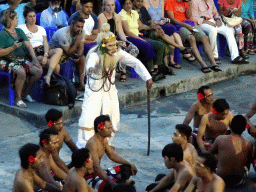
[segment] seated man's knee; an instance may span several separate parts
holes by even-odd
[[[22,68],[18,69],[16,72],[17,80],[25,81],[26,79],[26,73],[24,69]]]
[[[55,51],[55,53],[61,56],[63,54],[63,50],[60,48],[56,48]]]
[[[196,41],[194,36],[193,35],[189,35],[187,38],[187,40],[191,43],[195,43]]]

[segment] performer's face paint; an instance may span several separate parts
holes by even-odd
[[[113,13],[115,10],[115,4],[114,0],[108,0],[107,2],[106,0],[105,7],[105,11],[109,13]]]
[[[173,142],[181,145],[184,143],[185,136],[178,131],[179,130],[175,130],[172,137]]]
[[[48,146],[47,144],[47,148],[50,153],[54,153],[57,149],[59,146],[59,136],[57,135],[50,135],[50,140]]]
[[[106,47],[108,51],[108,54],[112,56],[113,55],[117,52],[117,42],[115,41],[111,42],[106,43]]]
[[[78,22],[80,21],[77,22],[73,24],[71,24],[72,29],[70,30],[72,30],[74,34],[79,35],[81,33],[82,33],[84,25],[84,23],[82,22]]]
[[[59,132],[62,131],[63,127],[63,120],[61,117],[60,119],[54,122],[54,126],[53,127],[55,130]]]
[[[111,122],[109,121],[105,121],[105,124],[104,129],[100,130],[99,130],[101,135],[105,137],[111,137],[113,130],[113,126]]]
[[[214,100],[213,93],[211,89],[205,89],[204,92],[204,98],[206,102],[206,103],[213,104]]]

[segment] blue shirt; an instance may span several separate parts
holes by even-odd
[[[253,0],[247,0],[244,5],[242,2],[242,11],[241,18],[245,18],[243,17],[249,18],[254,17],[253,2]]]
[[[55,15],[56,14],[52,11],[51,7],[49,7],[41,13],[40,22],[40,26],[45,27],[55,27],[59,26],[60,27],[64,27],[68,25],[68,21],[66,13],[62,10]]]
[[[18,21],[19,19],[18,25],[23,24],[25,24],[25,20],[23,14],[25,6],[29,5],[27,4],[29,3],[22,3],[20,4],[16,7],[15,12],[17,13]],[[2,12],[10,7],[10,5],[8,4],[0,4],[0,14],[2,14]]]

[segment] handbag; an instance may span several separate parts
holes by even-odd
[[[232,14],[231,17],[226,17],[222,15],[222,19],[224,23],[231,27],[233,27],[241,23],[243,20],[241,17],[238,17]]]

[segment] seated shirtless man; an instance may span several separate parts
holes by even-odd
[[[188,140],[191,134],[192,130],[190,126],[182,124],[177,124],[174,131],[172,139],[174,143],[180,144],[183,150],[183,155],[184,153],[183,159],[187,161],[189,163],[193,170],[194,170],[195,166],[195,163],[198,156],[197,152],[195,148],[192,144],[188,143]]]
[[[198,189],[195,191],[200,192],[224,192],[225,186],[225,184],[222,178],[215,174],[216,164],[217,166],[217,161],[215,157],[212,154],[208,153],[202,153],[198,159],[196,163],[196,174],[192,179],[189,185],[185,191],[186,192],[194,192],[195,189]]]
[[[248,133],[253,137],[256,138],[256,126],[254,125],[250,122],[250,118],[254,116],[256,113],[256,101],[252,106],[248,113],[245,115],[245,119],[246,118],[249,125]]]
[[[13,187],[13,192],[33,192],[37,186],[41,189],[44,189],[48,191],[61,191],[61,188],[56,187],[53,185],[44,181],[35,173],[35,169],[38,169],[41,165],[42,158],[43,154],[39,146],[34,144],[29,143],[20,148],[19,153],[20,158],[21,162],[21,167],[17,172],[15,176]]]
[[[89,150],[85,148],[81,148],[73,152],[72,157],[72,163],[70,163],[74,166],[68,173],[67,178],[63,187],[63,192],[97,192],[89,186],[84,178],[85,175],[93,173],[93,162],[90,155]]]
[[[199,126],[202,118],[204,115],[212,111],[212,107],[213,105],[214,99],[212,91],[209,86],[203,86],[199,88],[197,94],[197,99],[199,99],[199,101],[195,102],[190,108],[184,120],[183,124],[189,125],[193,118],[194,121],[192,122],[194,123],[193,127],[194,129],[198,129]]]
[[[137,169],[134,164],[127,161],[115,153],[115,152],[110,146],[108,142],[108,138],[111,137],[112,131],[113,133],[113,128],[112,124],[108,115],[101,115],[95,119],[94,123],[94,127],[95,135],[89,139],[86,145],[90,152],[93,163],[93,166],[95,173],[90,175],[86,175],[85,178],[90,185],[95,189],[99,191],[107,192],[111,191],[114,186],[115,186],[117,182],[122,183],[126,183],[131,175],[135,175],[137,173]],[[106,171],[103,170],[101,166],[101,160],[104,154],[108,154],[107,155],[111,161],[121,164],[121,166],[116,166]]]
[[[162,151],[162,155],[164,159],[165,166],[169,169],[172,169],[169,174],[160,179],[158,183],[154,183],[149,185],[146,189],[146,191],[153,192],[160,192],[164,191],[168,189],[173,192],[177,192],[184,191],[184,190],[187,186],[192,178],[194,172],[190,165],[189,166],[188,162],[183,160],[183,152],[182,148],[179,144],[173,143],[171,144],[166,145]],[[156,177],[158,178],[159,176]]]
[[[52,155],[53,158],[56,164],[66,173],[68,173],[69,169],[59,156],[60,149],[62,148],[64,142],[69,147],[72,152],[78,149],[77,147],[66,130],[63,127],[63,125],[62,112],[55,109],[51,109],[46,113],[45,118],[47,123],[50,128],[55,129],[58,133],[59,145],[58,147]]]
[[[236,115],[233,119],[230,126],[231,130],[231,135],[221,135],[217,137],[209,152],[218,154],[217,174],[222,177],[225,182],[227,186],[234,186],[242,184],[244,180],[243,178],[247,170],[246,165],[250,168],[251,158],[252,145],[249,140],[240,135],[245,131],[247,124],[246,119],[241,115]]]
[[[203,117],[200,124],[197,137],[197,142],[198,146],[201,151],[201,152],[205,152],[210,149],[210,148],[214,141],[219,135],[223,135],[227,133],[226,132],[231,123],[233,116],[231,112],[229,110],[229,105],[226,101],[225,99],[218,99],[213,103],[213,107],[212,112],[205,115]]]
[[[42,131],[39,136],[40,138],[40,143],[41,149],[43,153],[42,163],[38,170],[37,169],[37,174],[45,181],[58,186],[62,186],[60,184],[54,180],[54,179],[62,181],[66,179],[67,173],[66,175],[65,171],[58,167],[53,159],[52,154],[56,152],[56,151],[59,146],[58,132],[55,130],[50,128]]]

